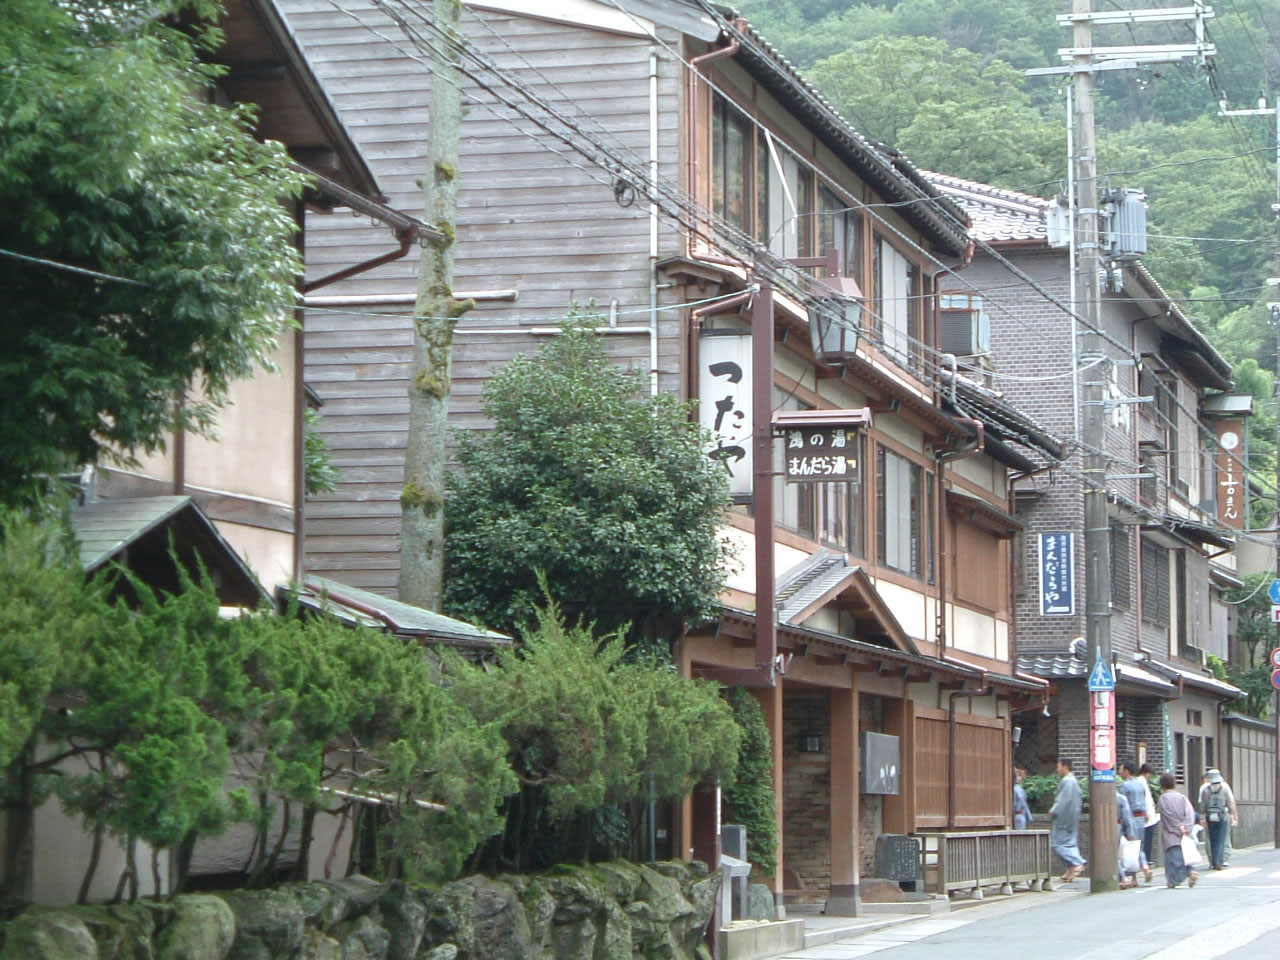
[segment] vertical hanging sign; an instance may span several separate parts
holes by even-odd
[[[712,435],[707,455],[724,467],[729,477],[731,494],[738,497],[751,495],[753,482],[752,429],[752,341],[748,330],[704,330],[699,340],[698,387],[700,425]]]
[[[1099,655],[1088,681],[1091,716],[1090,721],[1091,748],[1090,752],[1091,780],[1095,782],[1113,782],[1116,777],[1116,730],[1115,675],[1109,664]]]
[[[1073,533],[1040,533],[1039,538],[1040,609],[1041,616],[1067,616],[1075,614],[1074,595]]]
[[[1215,428],[1217,442],[1216,463],[1217,490],[1216,495],[1218,518],[1223,525],[1238,529],[1244,529],[1244,516],[1245,492],[1242,473],[1244,425],[1240,419],[1221,419],[1216,421]]]

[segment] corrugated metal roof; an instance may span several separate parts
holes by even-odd
[[[778,619],[782,622],[790,622],[812,604],[850,575],[851,571],[847,556],[823,549],[811,555],[799,564],[787,571],[780,579],[776,598],[779,605]]]
[[[327,611],[366,625],[371,619],[397,634],[418,636],[455,643],[485,646],[509,646],[513,643],[510,637],[410,604],[322,577],[308,575],[300,598]]]

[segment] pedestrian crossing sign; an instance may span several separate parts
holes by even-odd
[[[1116,684],[1114,672],[1111,667],[1100,655],[1096,661],[1088,680],[1088,691],[1093,692],[1114,691]]]

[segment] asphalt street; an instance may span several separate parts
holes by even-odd
[[[1153,883],[1136,889],[1089,896],[1087,881],[1061,886],[1052,893],[1018,893],[1011,897],[992,898],[936,917],[910,921],[855,938],[806,949],[788,955],[789,960],[848,960],[870,956],[878,960],[988,960],[993,957],[1035,960],[1188,960],[1277,960],[1280,956],[1280,850],[1260,847],[1235,852],[1227,869],[1217,872],[1202,870],[1197,887],[1168,889],[1158,869]]]

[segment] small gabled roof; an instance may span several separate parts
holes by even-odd
[[[399,636],[416,638],[462,647],[481,648],[508,647],[513,644],[510,637],[410,604],[319,576],[308,575],[302,587],[293,589],[281,588],[283,595],[296,597],[298,603],[304,607],[329,613],[348,623],[382,628]]]
[[[784,573],[779,579],[776,589],[779,625],[798,625],[818,610],[830,603],[838,601],[841,607],[850,611],[856,623],[859,634],[875,644],[913,655],[919,655],[919,650],[875,589],[874,585],[862,567],[851,564],[848,556],[823,549],[811,555]]]
[[[214,579],[220,599],[226,604],[256,605],[268,596],[242,558],[221,535],[213,523],[190,496],[159,496],[142,498],[94,500],[73,504],[70,513],[71,528],[77,543],[80,562],[90,574],[117,561],[150,586],[173,593],[181,587],[170,553],[170,547],[192,575],[202,564]]]
[[[969,216],[971,223],[969,232],[976,239],[990,243],[1011,242],[1048,242],[1046,214],[1051,201],[1036,196],[926,170],[923,175],[933,186],[960,206]]]

